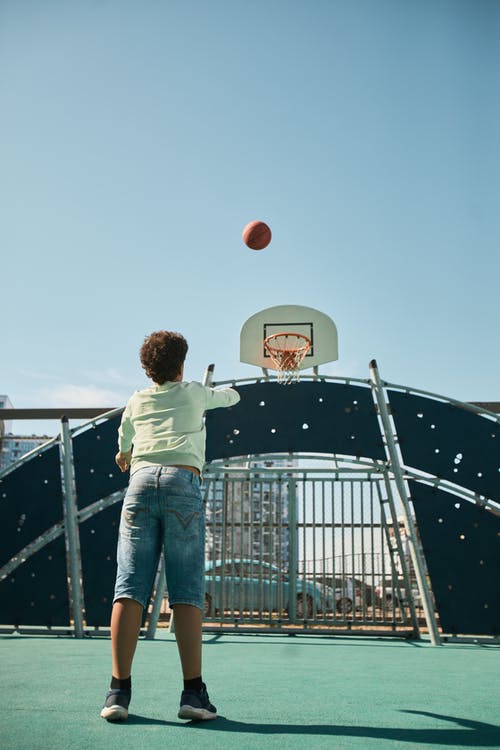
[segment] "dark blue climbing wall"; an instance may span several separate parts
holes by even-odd
[[[128,473],[122,474],[115,462],[115,456],[118,449],[117,438],[117,432],[121,418],[121,414],[79,434],[73,441],[73,451],[78,500],[78,507],[82,508],[125,487],[128,481]]]
[[[87,625],[93,627],[109,623],[116,570],[116,545],[121,507],[121,502],[116,502],[80,524],[80,540],[86,614]],[[129,474],[121,472],[115,464],[115,455],[118,449],[117,440],[117,430],[122,416],[119,415],[81,433],[73,440],[73,449],[78,501],[78,507],[83,508],[126,487],[128,482]]]
[[[105,509],[84,522],[80,526],[80,538],[86,614],[87,624],[92,627],[100,626],[109,624],[116,572],[116,543],[120,519],[121,501]]]
[[[285,386],[270,381],[236,387],[241,396],[241,402],[229,409],[220,409],[207,412],[207,461],[244,455],[288,452],[333,453],[384,460],[385,454],[370,388],[356,385],[339,384],[326,381],[306,381]]]
[[[62,520],[62,496],[58,445],[54,445],[0,480],[0,568],[21,550]],[[42,548],[0,581],[0,623],[12,625],[68,625],[69,617],[64,540],[62,536]]]
[[[409,484],[418,526],[442,628],[447,633],[455,634],[500,635],[500,579],[498,572],[500,541],[500,517],[493,515],[491,511],[460,498],[456,495],[411,480]]]
[[[389,390],[388,394],[404,463],[408,466],[450,481],[491,499],[500,499],[500,425],[486,417],[475,414],[460,407],[421,396]]]
[[[66,570],[66,562],[64,538],[60,536],[31,556],[0,583],[0,623],[17,626],[30,625],[53,627],[68,627],[70,620]]]
[[[30,543],[49,528],[62,520],[62,495],[60,475],[59,450],[58,445],[54,445],[0,480],[0,567],[9,561],[13,555]]]

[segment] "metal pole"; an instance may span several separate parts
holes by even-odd
[[[401,501],[405,528],[408,539],[411,558],[414,566],[417,583],[423,605],[424,613],[432,645],[441,645],[441,640],[437,625],[429,587],[426,579],[424,562],[418,546],[416,530],[412,515],[409,497],[407,492],[400,459],[396,445],[395,432],[391,426],[383,385],[379,375],[377,362],[373,359],[370,363],[370,374],[381,420],[386,444],[386,449],[394,479]]]
[[[61,421],[60,460],[61,464],[64,524],[67,563],[70,610],[74,623],[75,637],[80,638],[84,637],[84,606],[80,544],[79,534],[77,500],[73,458],[72,443],[67,416],[62,416]]]
[[[210,387],[212,387],[213,381],[213,377],[214,369],[215,365],[213,363],[208,365],[205,371],[204,376],[202,382],[203,385]]]
[[[288,525],[289,559],[289,619],[292,624],[296,624],[297,614],[296,610],[297,600],[298,553],[297,498],[297,485],[294,477],[290,477],[287,482],[288,496]],[[304,619],[306,619],[307,613],[306,591],[304,586],[303,595]]]

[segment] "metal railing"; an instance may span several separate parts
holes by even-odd
[[[411,601],[416,598],[414,574],[410,573],[411,587],[403,585],[404,573],[410,564],[409,557],[400,557],[395,543],[401,527],[387,519],[381,509],[381,502],[386,492],[386,479],[380,470],[360,470],[353,466],[338,470],[334,479],[323,470],[273,467],[251,471],[233,466],[231,473],[222,470],[204,477],[207,514],[207,546],[205,584],[205,629],[261,628],[268,626],[282,630],[356,631],[377,630],[405,634],[418,632],[418,623],[412,618]]]

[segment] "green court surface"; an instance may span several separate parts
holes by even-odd
[[[111,724],[99,717],[109,679],[110,665],[110,641],[105,636],[78,640],[69,637],[9,635],[0,636],[0,747],[4,750],[115,750],[168,748],[250,750],[257,748],[349,748],[387,750],[399,748],[491,748],[500,746],[500,646],[450,644],[433,648],[429,643],[365,638],[270,635],[204,635],[204,674],[211,698],[220,712],[217,721],[186,723],[176,717],[181,684],[175,641],[163,631],[155,641],[140,640],[133,669],[133,695],[128,722]]]

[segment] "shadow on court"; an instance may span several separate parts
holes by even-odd
[[[349,726],[330,724],[296,724],[278,723],[264,724],[236,721],[220,715],[216,721],[196,722],[189,722],[184,725],[187,730],[196,730],[206,732],[244,733],[254,735],[301,735],[305,737],[318,735],[337,737],[365,738],[410,743],[417,745],[437,745],[453,747],[500,747],[500,725],[496,725],[428,712],[407,710],[403,713],[426,716],[458,725],[458,727],[444,727],[440,729],[418,729],[364,726]],[[164,721],[137,715],[130,715],[127,723],[119,725],[159,725],[179,728],[178,722]]]

